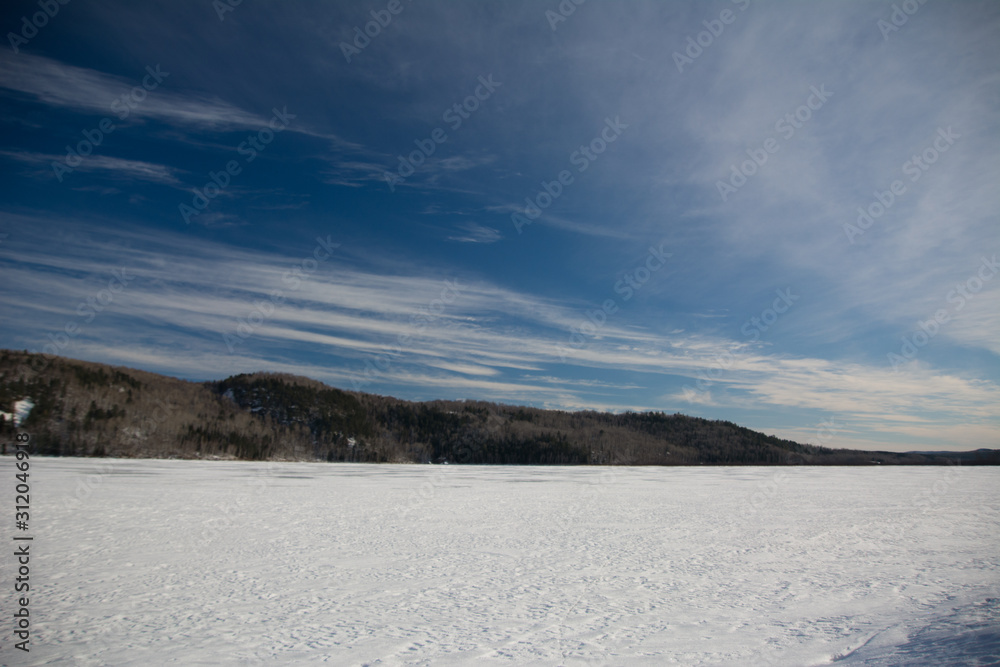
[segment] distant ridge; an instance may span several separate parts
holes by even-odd
[[[971,452],[880,452],[825,448],[801,444],[756,432],[732,423],[657,412],[613,414],[592,411],[568,412],[476,401],[432,401],[420,403],[337,389],[310,378],[274,373],[241,374],[215,382],[195,383],[134,369],[11,350],[0,350],[0,412],[0,436],[6,454],[16,429],[30,433],[30,451],[42,455],[272,460],[497,464],[630,465],[947,465],[1000,465],[1000,450],[981,449]],[[27,398],[34,404],[17,428],[13,422],[14,405]]]
[[[922,452],[918,451],[904,452],[907,454],[912,454],[928,456],[939,456],[948,457],[952,459],[958,459],[963,461],[968,460],[975,460],[982,457],[996,456],[1000,451],[987,448],[981,448],[975,450],[962,452],[942,451],[930,451]]]

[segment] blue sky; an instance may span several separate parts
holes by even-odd
[[[659,410],[727,420],[800,441],[833,446],[898,450],[1000,447],[1000,280],[995,263],[1000,247],[1000,5],[994,2],[582,2],[241,2],[75,2],[44,13],[37,2],[5,2],[0,50],[0,272],[0,346],[136,367],[200,381],[255,370],[290,371],[343,387],[413,399],[470,398],[564,409]]]

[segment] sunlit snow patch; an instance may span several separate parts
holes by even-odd
[[[14,407],[15,412],[14,417],[14,422],[15,426],[20,426],[27,418],[35,404],[30,398],[26,398],[15,402]]]

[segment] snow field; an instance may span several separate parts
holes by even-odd
[[[1000,664],[1000,470],[993,468],[625,468],[378,465],[32,458],[32,651],[9,651],[11,624],[2,626],[2,662],[13,665],[166,665],[175,664],[490,665],[816,665],[833,663],[892,665]],[[12,557],[1,558],[4,601],[12,599]],[[13,480],[13,458],[2,458],[0,475]],[[11,516],[0,528],[7,545],[13,532]]]

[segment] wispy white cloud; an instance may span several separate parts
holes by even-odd
[[[172,89],[169,69],[154,62],[135,73],[134,79],[67,64],[50,58],[24,53],[16,55],[0,51],[0,88],[45,105],[108,118],[115,124],[139,122],[150,120],[160,121],[181,131],[218,132],[248,129],[257,130],[267,127],[273,116],[274,106],[253,113],[210,94]],[[307,135],[322,140],[327,147],[337,152],[366,150],[360,144],[347,140],[332,132],[315,129],[297,117],[296,110],[279,105],[282,112],[289,112],[294,118],[287,127],[288,131]],[[122,102],[122,96],[131,94],[136,87],[142,90],[141,99],[132,98],[127,102]],[[173,137],[201,145],[205,140],[174,133]]]
[[[143,161],[123,159],[101,155],[92,155],[81,159],[72,167],[72,171],[99,172],[126,180],[137,180],[175,187],[179,187],[178,170],[165,165],[151,163]],[[56,164],[65,167],[65,156],[61,156],[21,151],[0,151],[0,155],[37,167],[44,167],[47,177],[56,178],[56,172],[51,165]],[[112,188],[104,188],[104,192],[109,193],[117,192]]]
[[[152,87],[154,80],[145,69],[138,69],[133,79],[66,64],[49,58],[25,53],[14,55],[5,52],[0,55],[0,87],[17,92],[44,104],[117,119],[119,111],[111,105],[138,86],[142,87],[143,77]],[[143,99],[125,107],[129,110],[128,117],[154,119],[174,124],[214,130],[263,126],[267,119],[242,110],[219,99],[206,96],[184,95],[170,89],[169,68],[160,68],[158,76],[164,83],[158,83],[153,92],[144,91]],[[156,71],[160,63],[148,63]]]
[[[99,232],[75,240],[76,257],[53,253],[53,248],[0,246],[0,259],[8,263],[16,256],[22,262],[5,270],[10,282],[4,305],[33,335],[19,338],[26,346],[39,348],[47,342],[45,334],[78,317],[75,307],[98,291],[112,268],[124,263],[135,278],[106,311],[85,328],[68,353],[81,349],[116,363],[135,363],[134,352],[122,352],[124,338],[160,342],[139,355],[167,369],[179,348],[200,374],[260,364],[334,380],[344,387],[363,373],[363,362],[390,351],[391,362],[379,380],[425,392],[434,387],[475,397],[520,398],[567,409],[616,403],[636,408],[669,409],[691,405],[692,395],[676,391],[670,401],[609,402],[602,392],[640,389],[642,385],[604,380],[604,374],[626,372],[648,379],[649,386],[664,386],[664,378],[691,385],[727,351],[736,350],[723,374],[714,377],[708,392],[694,393],[694,404],[759,409],[778,408],[853,415],[854,424],[868,420],[882,425],[875,430],[888,437],[928,436],[959,422],[972,426],[968,433],[998,432],[995,407],[1000,400],[997,384],[916,366],[896,373],[887,367],[767,353],[763,347],[690,333],[661,334],[631,328],[626,320],[606,324],[597,338],[578,348],[566,344],[567,331],[580,317],[570,308],[463,277],[454,281],[461,288],[450,304],[434,309],[445,282],[434,275],[378,275],[351,268],[347,257],[332,260],[289,295],[233,354],[228,353],[222,334],[236,335],[236,327],[277,288],[295,259],[204,244],[192,253],[181,238],[163,234],[147,239],[148,249],[127,248],[128,234],[116,242],[100,241]],[[271,363],[292,343],[305,354],[340,359],[331,366],[292,361]],[[492,313],[505,313],[505,324],[478,324]],[[518,368],[546,369],[543,376],[517,376]],[[122,321],[129,321],[128,336],[123,336]]]
[[[453,241],[465,243],[493,243],[502,239],[503,237],[499,230],[473,222],[460,225],[462,231],[455,235],[447,237],[449,241]]]
[[[502,12],[429,0],[406,14],[348,66],[336,55],[361,15],[348,7],[241,6],[237,23],[191,20],[196,10],[106,3],[87,7],[86,16],[127,59],[108,58],[108,71],[26,53],[0,56],[0,96],[23,116],[8,148],[16,210],[41,213],[0,218],[8,238],[0,247],[5,284],[5,344],[38,348],[123,263],[139,277],[71,343],[81,355],[207,378],[266,366],[349,386],[375,356],[388,355],[370,389],[410,396],[471,396],[566,408],[685,410],[809,438],[813,423],[834,415],[842,425],[834,442],[854,446],[988,446],[997,440],[997,281],[986,284],[911,361],[892,372],[885,355],[948,303],[949,290],[974,274],[983,254],[995,254],[1000,121],[991,103],[1000,90],[1000,13],[992,2],[928,3],[887,41],[875,24],[888,10],[883,3],[748,4],[691,66],[678,73],[672,56],[719,11],[697,3],[587,4],[553,34],[535,3],[506,3]],[[147,54],[171,53],[170,76],[131,113],[116,157],[91,156],[73,186],[43,197],[72,210],[89,197],[111,227],[96,231],[81,219],[55,220],[33,194],[62,140],[50,147],[51,134],[75,136],[142,80]],[[158,231],[158,214],[176,209],[176,194],[128,184],[199,185],[232,156],[234,142],[221,134],[263,126],[276,99],[299,116],[265,168],[256,165],[180,237]],[[391,192],[385,179],[482,75],[492,73],[504,86]],[[626,271],[634,272],[652,238],[676,254],[627,304],[611,288]],[[345,245],[292,291],[285,275],[313,250],[288,246],[312,235],[340,234]],[[565,168],[575,181],[520,235],[509,219]],[[896,178],[907,191],[853,244],[843,229]],[[753,343],[739,329],[788,286],[802,299]],[[277,288],[288,298],[231,354],[222,340]],[[592,143],[606,118],[619,116],[630,128],[581,172],[569,156]],[[781,146],[723,202],[716,185],[771,137]],[[962,136],[914,182],[901,169],[948,126]],[[622,307],[579,346],[569,342],[586,313],[612,295]],[[815,86],[831,93],[789,137],[775,123],[805,105]],[[148,219],[119,220],[113,207],[127,196]],[[262,52],[252,34],[266,34],[296,46]],[[444,280],[457,281],[461,292],[441,308]],[[683,392],[708,370],[714,374],[705,391]],[[173,49],[182,28],[192,49]],[[716,378],[719,358],[735,356]]]

